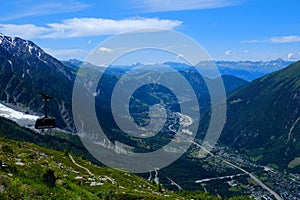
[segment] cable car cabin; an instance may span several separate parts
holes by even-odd
[[[56,123],[55,119],[45,116],[41,118],[38,118],[35,123],[35,129],[45,129],[54,128],[56,127]]]
[[[56,122],[54,118],[52,118],[48,117],[48,101],[53,98],[52,97],[48,95],[41,93],[39,93],[42,98],[44,98],[44,116],[40,118],[37,119],[35,123],[35,129],[45,129],[56,128]]]

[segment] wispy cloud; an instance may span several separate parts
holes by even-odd
[[[243,43],[289,43],[300,42],[300,36],[292,35],[291,36],[287,36],[273,37],[263,40],[247,40],[241,42]]]
[[[19,5],[15,5],[11,2],[11,8],[15,7],[20,9],[18,9],[12,10],[9,14],[9,16],[1,16],[1,21],[16,19],[33,16],[39,16],[52,14],[67,13],[79,11],[87,8],[91,6],[90,5],[85,3],[80,3],[82,2],[72,0],[60,1],[56,0],[50,1],[36,1],[30,0],[25,3],[22,2],[23,6],[22,4],[21,10]],[[20,2],[17,3],[20,4]]]
[[[300,42],[300,36],[284,36],[282,37],[274,37],[270,38],[270,41],[273,43],[289,43],[296,42]]]
[[[21,25],[11,24],[0,24],[0,32],[6,35],[12,36],[16,36],[21,37],[27,39],[40,37],[41,36],[48,33],[49,32],[49,28],[43,27],[39,27],[32,24],[25,24]]]
[[[138,9],[145,12],[156,12],[171,11],[190,10],[194,10],[207,9],[224,7],[233,6],[241,3],[245,1],[246,0],[130,0],[131,3],[133,8]]]
[[[259,43],[268,42],[268,40],[245,40],[241,41],[241,43]]]
[[[87,56],[88,53],[89,52],[81,49],[58,49],[44,48],[45,52],[59,59],[68,60],[66,59],[76,58],[80,58],[82,59]]]
[[[182,24],[182,22],[177,20],[173,20],[153,18],[133,18],[120,20],[116,20],[99,18],[74,18],[65,20],[61,23],[50,23],[45,26],[38,26],[31,24],[18,25],[14,24],[0,24],[0,32],[12,36],[17,36],[22,37],[27,39],[34,38],[64,38],[92,36],[107,35],[113,34],[117,34],[121,32],[133,30],[137,29],[150,28],[173,29]]]

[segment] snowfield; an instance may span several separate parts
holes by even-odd
[[[26,114],[23,113],[10,108],[0,103],[0,116],[11,120],[16,122],[17,123],[22,126],[34,126],[35,121],[40,117],[37,116]]]

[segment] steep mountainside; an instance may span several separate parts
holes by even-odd
[[[249,83],[249,82],[243,79],[230,75],[222,75],[223,82],[225,87],[226,92],[230,92],[236,89]]]
[[[57,119],[59,126],[71,129],[72,127],[72,120],[70,115],[71,103],[71,93],[75,74],[73,69],[64,65],[59,61],[47,54],[40,48],[30,41],[0,35],[0,101],[10,104],[19,106],[17,108],[25,111],[32,110],[41,114],[42,116],[42,111],[41,106],[43,105],[41,97],[37,93],[42,92],[54,97],[54,101],[51,101],[49,105],[51,112]]]
[[[221,200],[216,196],[211,196],[200,191],[175,193],[167,190],[160,184],[156,184],[152,176],[150,181],[127,172],[97,166],[88,161],[92,159],[83,147],[78,136],[58,132],[46,133],[43,135],[38,134],[29,129],[23,128],[11,121],[0,117],[0,199],[95,199],[180,199],[202,199]],[[233,197],[232,200],[237,199],[245,199],[249,200],[252,198],[246,197]],[[39,144],[40,146],[33,144],[34,143]],[[52,149],[61,150],[56,151]]]
[[[284,69],[271,74],[256,80],[236,90],[229,95],[228,100],[228,105],[227,122],[221,136],[221,141],[226,144],[238,149],[243,152],[247,153],[253,160],[265,164],[274,164],[282,168],[287,168],[290,162],[300,157],[300,67],[300,62],[297,62]],[[299,170],[300,166],[294,168]]]
[[[133,174],[103,167],[99,167],[91,164],[87,161],[81,158],[76,157],[68,152],[59,152],[38,146],[31,143],[17,142],[11,140],[0,138],[0,165],[0,178],[1,182],[0,187],[0,199],[93,199],[173,199],[180,198],[180,196],[164,189],[160,185],[156,185],[154,182],[148,181]]]

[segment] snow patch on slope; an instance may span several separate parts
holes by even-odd
[[[29,45],[28,48],[29,53],[32,55],[32,51],[34,48],[33,47]]]
[[[39,117],[37,116],[26,114],[23,113],[10,108],[0,103],[0,116],[11,120],[17,122],[19,125],[24,126],[33,126],[35,122]]]

